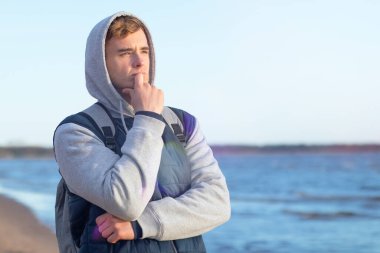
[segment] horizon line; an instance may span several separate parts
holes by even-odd
[[[233,147],[296,147],[294,146],[301,147],[299,146],[308,147],[313,147],[317,146],[321,147],[336,146],[380,146],[380,142],[342,142],[320,143],[314,142],[316,143],[308,142],[295,142],[293,143],[209,143],[208,145],[212,147],[228,147],[226,146]],[[8,144],[4,145],[0,144],[0,149],[9,148],[37,148],[50,149],[54,147],[47,145],[39,144],[41,145],[35,144]]]

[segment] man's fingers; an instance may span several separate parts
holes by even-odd
[[[112,226],[111,226],[107,228],[102,231],[101,230],[101,234],[103,238],[107,238],[112,234],[114,229],[113,228]]]
[[[107,239],[108,242],[111,243],[117,243],[115,242],[119,241],[120,238],[119,237],[117,234],[114,233],[110,235]]]
[[[98,226],[102,224],[106,219],[109,215],[108,213],[105,213],[101,215],[96,218],[96,223]]]
[[[101,233],[106,230],[106,229],[110,227],[111,224],[110,223],[108,220],[105,220],[102,224],[98,225],[98,229],[100,233]]]
[[[134,80],[134,85],[133,89],[128,89],[126,88],[122,89],[123,96],[127,102],[131,104],[136,112],[143,111],[150,111],[155,112],[161,114],[163,109],[163,92],[159,89],[154,86],[149,84],[148,82],[144,82],[144,75],[140,73],[135,75]]]
[[[137,87],[141,87],[144,83],[144,79],[143,74],[139,73],[140,74],[136,74],[135,79],[135,88]]]

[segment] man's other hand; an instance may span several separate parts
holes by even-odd
[[[96,223],[101,234],[103,238],[106,238],[109,243],[115,243],[119,241],[120,240],[133,240],[136,238],[135,237],[131,222],[129,221],[122,220],[108,213],[104,213],[106,214],[101,215],[96,218]]]

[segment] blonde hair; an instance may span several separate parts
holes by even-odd
[[[143,25],[140,20],[134,17],[130,16],[120,16],[113,20],[107,32],[106,38],[106,42],[107,41],[114,37],[117,38],[123,38],[134,32],[138,31],[139,29],[143,29]]]

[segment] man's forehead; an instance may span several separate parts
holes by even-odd
[[[139,47],[143,46],[148,47],[148,42],[144,32],[141,29],[141,32],[138,31],[134,33],[128,35],[122,38],[112,37],[108,42],[115,45],[119,47],[131,47],[139,46]]]

